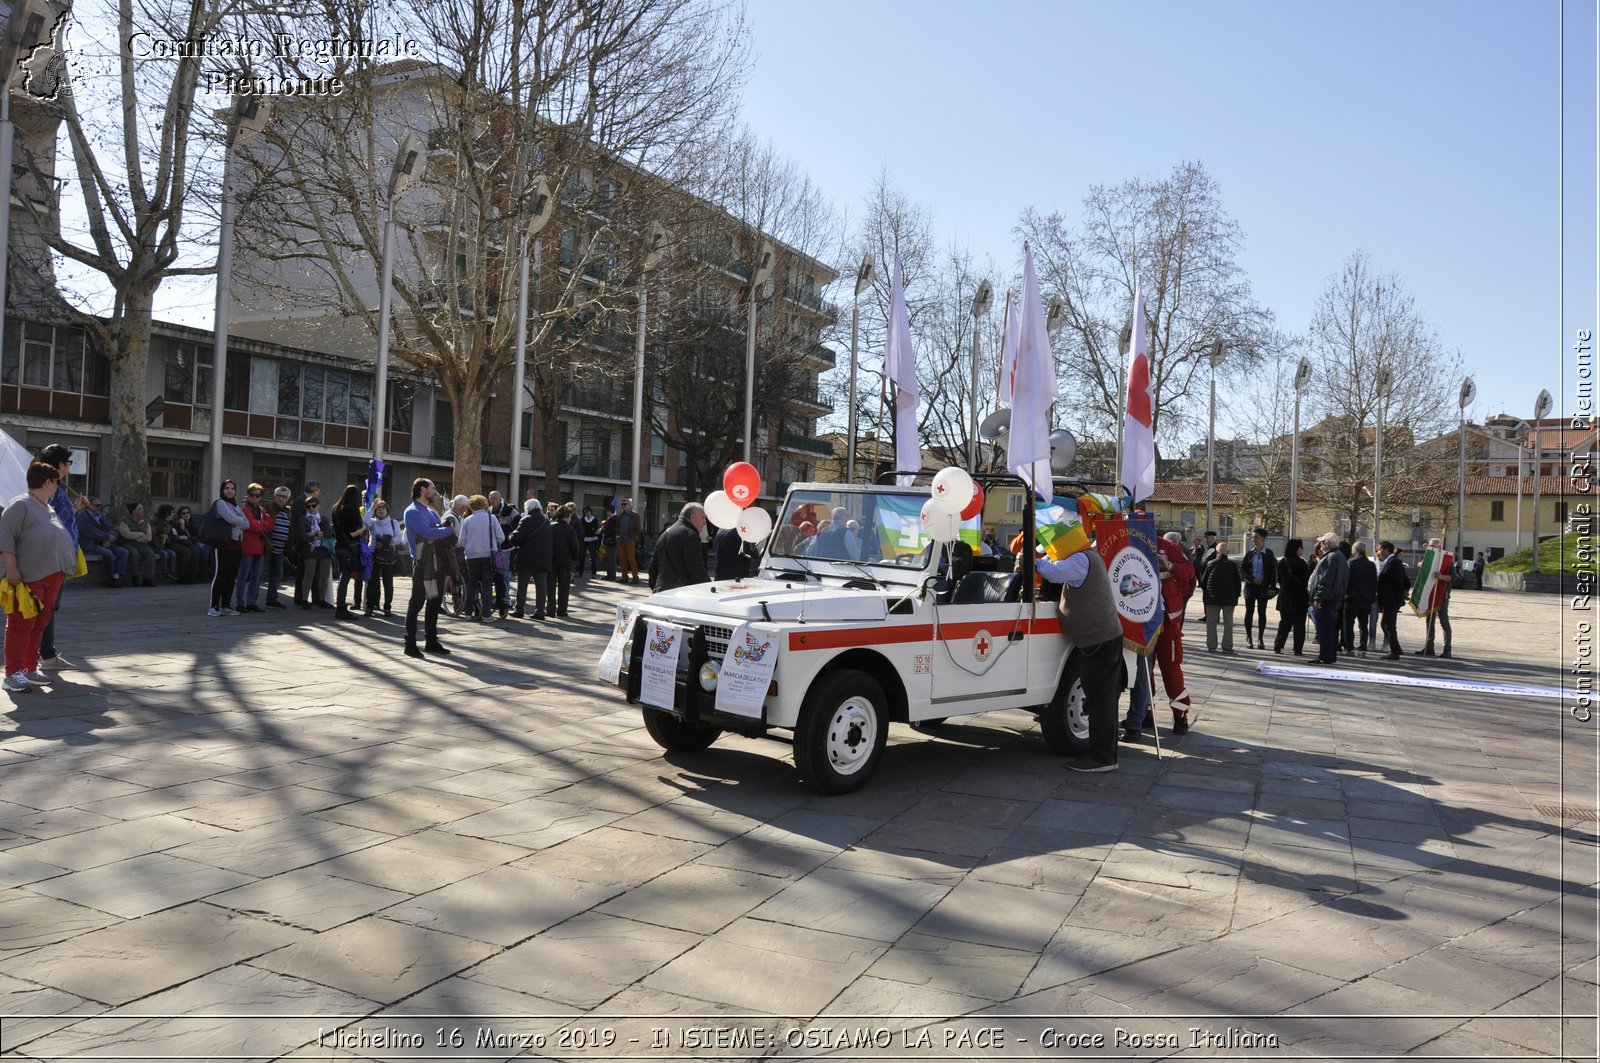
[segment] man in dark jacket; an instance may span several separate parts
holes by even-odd
[[[1369,648],[1371,607],[1377,596],[1378,577],[1376,564],[1368,557],[1365,542],[1357,541],[1352,544],[1342,632],[1341,645],[1346,653],[1358,652],[1365,657]],[[1360,637],[1358,643],[1355,637],[1358,630]]]
[[[1319,538],[1317,548],[1318,558],[1309,582],[1308,591],[1319,648],[1319,663],[1332,664],[1337,662],[1339,630],[1338,618],[1348,587],[1349,565],[1338,546],[1338,536],[1330,531]]]
[[[1207,652],[1218,653],[1218,622],[1223,624],[1221,651],[1224,655],[1233,655],[1233,637],[1234,611],[1241,595],[1242,579],[1240,569],[1229,556],[1229,544],[1224,540],[1218,542],[1201,578],[1207,635]]]
[[[1245,623],[1247,646],[1265,648],[1264,636],[1268,600],[1277,593],[1277,562],[1272,550],[1265,545],[1266,529],[1257,527],[1252,534],[1252,545],[1240,562],[1246,613]],[[1252,639],[1253,617],[1256,631]]]
[[[743,542],[736,528],[727,528],[719,531],[713,541],[712,551],[713,565],[712,578],[717,581],[744,579],[749,573],[749,566],[755,555],[752,548]]]
[[[708,581],[700,534],[708,522],[703,507],[695,503],[688,503],[683,508],[677,521],[659,536],[655,545],[652,567],[655,573],[654,591],[659,592]]]
[[[1392,543],[1386,540],[1379,543],[1378,552],[1377,601],[1381,617],[1381,629],[1388,646],[1388,652],[1384,659],[1399,660],[1402,655],[1398,642],[1396,620],[1400,607],[1407,599],[1410,591],[1411,581],[1405,567]]]
[[[533,497],[525,503],[523,516],[506,543],[506,548],[513,551],[512,562],[517,574],[517,591],[514,610],[510,615],[519,619],[526,617],[526,602],[528,585],[531,578],[535,589],[533,620],[545,620],[547,604],[550,600],[550,576],[552,564],[552,537],[550,523],[539,500]]]

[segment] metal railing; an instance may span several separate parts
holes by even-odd
[[[832,457],[834,452],[832,443],[788,432],[782,432],[779,441],[781,447],[799,451]]]

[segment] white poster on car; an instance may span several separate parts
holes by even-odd
[[[645,627],[646,642],[642,658],[640,700],[646,704],[670,710],[674,707],[678,661],[688,634],[687,629],[650,620]]]
[[[720,666],[715,703],[716,711],[759,719],[763,712],[763,705],[773,678],[778,650],[779,634],[774,630],[750,624],[741,624],[733,630],[728,643],[728,650]]]
[[[609,641],[599,660],[597,671],[599,678],[611,684],[619,683],[622,661],[622,650],[633,625],[633,621],[637,611],[637,603],[624,602],[617,605],[614,627]]]

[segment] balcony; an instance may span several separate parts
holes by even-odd
[[[614,460],[581,455],[570,455],[562,462],[559,469],[561,475],[567,476],[590,477],[623,481],[631,479],[632,463],[627,461]]]
[[[631,393],[572,387],[562,392],[562,407],[575,410],[593,412],[612,417],[631,420],[633,415],[633,401]]]
[[[831,402],[825,401],[818,392],[793,396],[790,401],[796,405],[818,414],[827,414],[833,412],[833,406]]]
[[[784,292],[784,297],[790,301],[810,309],[832,320],[837,318],[838,309],[836,305],[823,300],[815,290],[804,290],[792,287],[786,286]]]
[[[452,438],[432,437],[431,443],[430,456],[432,460],[447,461],[453,462],[455,458],[454,444]],[[481,455],[480,460],[482,465],[491,465],[506,464],[500,458],[496,448],[490,443],[484,441],[481,445]]]
[[[833,458],[834,454],[833,445],[828,442],[784,431],[780,436],[780,448]]]
[[[807,359],[824,365],[828,368],[833,368],[836,363],[836,355],[833,350],[819,343],[805,354]]]

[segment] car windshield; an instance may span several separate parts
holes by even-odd
[[[922,526],[921,509],[930,497],[927,487],[888,491],[830,487],[792,490],[777,524],[768,556],[802,558],[806,560],[925,567],[933,540]],[[981,536],[981,517],[977,516],[961,524],[961,538],[976,546]]]

